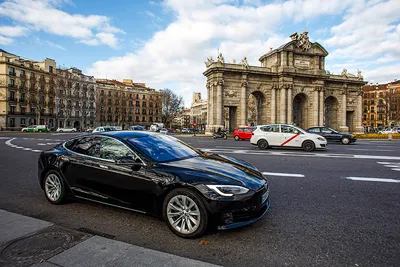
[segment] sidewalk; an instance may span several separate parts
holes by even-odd
[[[43,267],[63,267],[82,266],[87,267],[116,266],[120,267],[129,266],[184,266],[207,267],[217,266],[211,264],[178,256],[136,246],[118,241],[113,240],[58,226],[48,222],[2,210],[0,210],[0,266],[13,266],[22,267],[26,266]]]

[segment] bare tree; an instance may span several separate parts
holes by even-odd
[[[180,107],[183,105],[183,100],[182,96],[177,95],[169,89],[163,89],[161,90],[160,90],[162,97],[162,121],[165,125],[167,128],[171,124],[172,120],[178,115]]]

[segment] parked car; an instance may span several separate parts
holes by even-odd
[[[190,129],[186,128],[183,128],[181,132],[182,133],[190,133]]]
[[[115,129],[117,131],[121,131],[122,129],[122,127],[120,126],[109,126]]]
[[[240,128],[236,128],[233,133],[233,138],[237,141],[242,139],[244,140],[251,139],[252,135],[252,133],[254,130],[254,128],[252,127],[238,127]]]
[[[269,125],[258,125],[252,134],[251,144],[258,146],[259,149],[266,149],[272,147],[286,147],[301,148],[306,151],[312,151],[316,149],[325,149],[327,145],[327,141],[324,137],[314,134],[308,133],[302,129],[298,127],[292,125],[282,124],[271,124]]]
[[[384,129],[383,129],[379,131],[378,130],[378,134],[386,134],[393,133],[397,133],[397,130],[393,129],[395,128],[389,129],[390,128],[386,128]]]
[[[192,238],[201,236],[211,222],[220,229],[229,229],[250,224],[263,217],[269,207],[269,187],[266,179],[258,169],[248,163],[223,155],[202,152],[171,136],[149,132],[129,131],[116,131],[75,137],[51,149],[40,154],[38,165],[38,180],[48,201],[53,204],[61,204],[68,196],[110,205],[157,216],[164,219],[170,230],[181,237]]]
[[[102,126],[95,128],[93,131],[93,133],[104,132],[112,131],[116,131],[116,129],[114,127],[110,126]]]
[[[68,127],[62,128],[64,127],[60,127],[55,131],[60,132],[77,132],[77,129],[72,127]]]
[[[135,125],[130,127],[132,129],[130,130],[141,131],[145,131],[145,128],[142,126],[138,125]]]
[[[47,132],[49,131],[46,125],[31,125],[29,126],[20,130],[23,132]]]
[[[168,134],[168,130],[165,128],[161,128],[160,131],[161,134]]]
[[[329,142],[340,142],[345,145],[356,142],[357,139],[355,135],[346,133],[342,133],[335,130],[331,128],[323,126],[316,126],[308,129],[307,128],[307,132],[312,133],[314,133],[323,136]]]

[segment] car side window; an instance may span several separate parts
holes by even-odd
[[[262,127],[260,129],[265,132],[279,132],[279,125],[270,125]]]
[[[308,130],[309,132],[316,133],[320,133],[320,128],[312,128]]]
[[[112,138],[102,137],[101,140],[100,155],[99,157],[103,159],[112,160],[116,160],[122,157],[127,156],[131,156],[133,157],[135,161],[139,159],[138,158],[136,154],[123,144],[117,140],[116,140]]]
[[[333,131],[329,128],[325,127],[323,129],[322,127],[322,132],[325,133],[330,133]]]
[[[94,157],[98,157],[99,156],[100,144],[100,138],[98,137],[84,137],[86,138],[79,139],[75,142],[73,144],[70,148],[66,147],[69,149],[77,153],[85,155]]]
[[[246,128],[245,127],[244,132],[252,132],[252,129],[248,128]]]
[[[243,132],[243,128],[239,128],[238,130],[239,132]]]

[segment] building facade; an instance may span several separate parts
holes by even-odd
[[[46,124],[50,127],[55,126],[55,105],[56,69],[56,61],[47,58],[41,62],[23,59],[16,55],[0,50],[0,130],[21,130],[23,127],[34,124]]]
[[[58,127],[73,127],[78,129],[83,128],[94,128],[96,116],[96,103],[95,98],[96,84],[95,77],[84,75],[81,70],[74,68],[70,68],[68,69],[57,69],[57,75],[58,87],[56,91],[56,119]]]
[[[360,71],[357,75],[349,74],[345,68],[340,75],[334,75],[325,70],[325,58],[329,53],[319,44],[309,42],[308,32],[304,31],[300,34],[294,33],[291,37],[292,41],[260,57],[261,67],[249,66],[246,57],[239,64],[233,63],[226,63],[221,53],[216,60],[210,58],[205,62],[207,69],[203,74],[208,78],[206,83],[208,100],[207,117],[207,132],[212,132],[219,128],[227,128],[224,116],[229,122],[229,130],[233,130],[238,126],[274,123],[291,123],[303,128],[319,125],[326,125],[344,132],[363,132],[362,119],[362,87],[365,83]]]
[[[97,86],[96,95],[96,104],[97,108],[96,113],[96,117],[97,125],[118,125],[125,129],[133,125],[149,126],[156,122],[161,122],[161,94],[154,89],[149,88],[143,83],[135,83],[131,80],[125,79],[121,82],[115,80],[97,79],[96,82]]]
[[[207,100],[202,99],[201,97],[201,93],[193,93],[192,104],[190,110],[191,114],[190,115],[191,124],[196,123],[196,128],[200,131],[205,131],[205,130],[207,123]]]
[[[374,132],[387,127],[392,127],[400,125],[400,82],[396,81],[391,83],[385,84],[365,85],[363,88],[363,124],[366,132]]]

